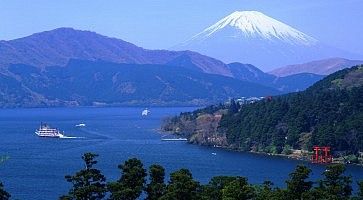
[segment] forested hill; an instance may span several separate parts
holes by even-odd
[[[125,105],[129,106],[140,105],[156,105],[160,106],[167,105],[204,105],[222,101],[230,97],[246,95],[259,96],[275,94],[281,93],[274,89],[254,83],[239,80],[224,76],[209,74],[176,66],[147,64],[122,64],[103,61],[92,61],[72,59],[66,66],[54,66],[42,68],[22,64],[10,65],[4,73],[0,73],[0,107],[37,107],[72,106],[116,106]]]
[[[250,104],[240,106],[233,101],[229,106],[223,105],[211,107],[190,113],[185,113],[179,116],[168,120],[164,126],[164,130],[174,131],[188,135],[189,139],[193,142],[211,145],[222,145],[232,148],[249,151],[257,151],[279,153],[289,148],[310,150],[313,145],[330,145],[335,152],[342,151],[355,154],[363,150],[363,65],[339,71],[326,77],[309,88],[306,91],[275,97]],[[210,131],[202,131],[207,127]]]

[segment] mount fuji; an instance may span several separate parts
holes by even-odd
[[[216,58],[228,63],[233,62],[251,63],[259,67],[264,70],[270,70],[282,66],[295,63],[300,63],[325,58],[341,56],[350,58],[358,56],[345,51],[329,47],[323,44],[316,39],[294,28],[268,16],[258,11],[236,11],[220,20],[218,22],[204,30],[190,39],[172,48],[178,50],[193,50]]]

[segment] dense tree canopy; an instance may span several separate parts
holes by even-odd
[[[241,177],[236,177],[235,180],[232,181],[226,184],[224,188],[222,190],[222,199],[226,200],[230,200],[241,199],[250,200],[255,198],[255,194],[254,190],[249,184],[247,181],[247,178]]]
[[[159,199],[164,200],[176,199],[181,200],[189,200],[198,199],[197,196],[197,190],[199,186],[199,183],[194,180],[193,181],[192,175],[188,169],[181,169],[177,171],[170,174],[170,180],[166,190],[166,193]]]
[[[164,195],[166,189],[166,185],[164,180],[165,178],[165,170],[162,166],[153,164],[155,165],[151,165],[149,169],[149,174],[150,182],[147,186],[145,190],[147,194],[147,200],[156,200],[160,198],[160,197]]]
[[[165,169],[160,165],[153,164],[149,168],[149,183],[145,182],[146,173],[140,160],[133,158],[118,166],[122,171],[121,178],[115,182],[110,182],[106,191],[100,195],[95,195],[95,190],[85,190],[86,186],[78,187],[73,186],[68,195],[61,197],[64,199],[124,199],[175,200],[267,200],[336,200],[347,199],[358,200],[362,199],[363,189],[363,181],[357,182],[359,191],[352,195],[352,182],[350,176],[345,175],[345,166],[341,164],[336,164],[328,165],[321,180],[311,180],[309,176],[312,170],[307,167],[302,165],[298,165],[293,172],[290,173],[289,178],[286,182],[286,187],[279,188],[274,186],[272,182],[267,180],[260,185],[248,183],[247,178],[239,176],[220,176],[212,177],[208,184],[201,184],[193,179],[192,173],[187,169],[182,169],[175,171],[170,174],[170,180],[165,184]],[[93,154],[88,154],[90,159],[86,155],[82,158],[86,161],[86,169],[93,168],[94,160]],[[144,189],[145,193],[143,195],[140,189]],[[82,194],[82,196],[73,196],[76,194]],[[0,183],[0,192],[3,186]],[[76,191],[83,191],[79,193]]]
[[[301,199],[302,195],[308,191],[312,188],[313,182],[311,181],[307,181],[311,172],[311,170],[305,166],[298,165],[294,172],[290,174],[290,179],[286,181],[287,185],[287,197],[290,199]]]
[[[246,151],[253,151],[277,154],[283,153],[287,154],[293,149],[311,150],[313,145],[331,146],[333,151],[346,155],[357,155],[363,151],[363,65],[342,70],[328,76],[304,91],[265,99],[254,103],[238,105],[236,101],[232,101],[228,104],[211,106],[188,113],[183,113],[176,117],[166,120],[162,128],[166,131],[172,131],[185,136],[189,138],[190,142],[207,145],[223,145],[228,148]],[[211,120],[206,122],[198,120],[207,115],[217,118],[218,115],[222,115],[218,125],[218,131],[203,131],[204,126],[208,129],[215,122]],[[350,162],[357,162],[357,159],[351,159]],[[202,127],[200,123],[206,123]],[[193,142],[196,138],[199,142]],[[219,141],[225,139],[224,143]],[[207,138],[214,138],[212,141]]]
[[[336,199],[349,199],[350,195],[352,194],[351,177],[347,176],[344,175],[345,167],[344,165],[329,165],[324,173],[324,177],[326,177],[321,181],[320,188],[321,189],[327,193],[326,196],[334,197]]]
[[[347,151],[353,154],[363,150],[363,100],[361,97],[363,93],[363,84],[356,84],[363,81],[363,67],[354,67],[354,68],[342,70],[329,76],[303,92],[286,95],[244,106],[237,112],[230,112],[223,116],[220,125],[227,130],[226,132],[229,143],[246,150],[253,148],[263,151],[271,151],[271,146],[275,146],[274,153],[281,153],[286,144],[295,148],[306,149],[310,149],[312,145],[320,145],[331,146],[334,150],[343,151]]]
[[[351,177],[345,173],[345,166],[341,164],[332,164],[327,166],[322,179],[313,181],[309,176],[312,170],[300,164],[296,168],[289,176],[285,188],[273,187],[273,183],[267,180],[261,185],[253,185],[249,183],[245,177],[221,176],[212,177],[208,184],[201,184],[193,179],[192,173],[187,169],[181,169],[171,173],[170,179],[166,185],[165,180],[165,169],[160,165],[153,164],[149,168],[149,183],[145,182],[146,172],[141,161],[135,158],[127,160],[118,167],[122,170],[121,178],[115,182],[109,182],[107,188],[105,182],[106,178],[101,172],[93,167],[97,162],[94,158],[98,155],[91,153],[86,153],[82,158],[85,163],[85,168],[81,170],[72,176],[66,176],[67,181],[73,184],[68,194],[59,198],[62,199],[90,200],[103,199],[140,199],[141,196],[143,199],[178,200],[191,200],[195,199],[206,200],[266,200],[264,199],[274,200],[359,200],[363,199],[363,181],[357,182],[358,189],[353,195],[352,182]],[[0,182],[0,200],[9,200],[10,194],[4,190],[3,186]],[[141,195],[144,188],[145,194]]]
[[[145,182],[146,172],[141,161],[135,158],[127,160],[124,164],[119,165],[118,168],[122,171],[122,175],[118,181],[109,183],[108,187],[111,192],[111,199],[118,200],[134,200],[138,198],[141,194],[143,190]]]

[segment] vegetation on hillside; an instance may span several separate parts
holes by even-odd
[[[166,131],[171,131],[185,135],[189,138],[203,138],[196,143],[211,145],[216,145],[214,137],[225,138],[226,147],[240,150],[273,153],[288,153],[292,149],[310,150],[313,145],[331,146],[335,154],[350,155],[349,162],[358,162],[357,156],[363,151],[363,66],[357,66],[349,69],[345,69],[328,76],[305,91],[266,99],[252,104],[240,105],[233,101],[228,105],[214,106],[188,113],[183,113],[179,116],[166,120],[162,128]],[[221,118],[218,122],[216,131],[200,136],[198,127],[207,127],[213,123],[210,121],[204,125],[198,124],[198,119],[205,115],[216,116],[222,114]]]
[[[280,92],[275,89],[255,83],[238,80],[233,78],[224,76],[204,73],[199,71],[176,66],[149,64],[142,65],[138,64],[120,64],[101,61],[93,61],[71,60],[66,66],[62,67],[58,66],[46,67],[42,69],[32,66],[21,64],[12,65],[8,67],[6,73],[0,73],[0,107],[37,107],[68,106],[100,106],[135,105],[204,105],[219,102],[232,96],[242,96],[242,94],[255,95],[280,94]]]

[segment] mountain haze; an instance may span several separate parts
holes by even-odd
[[[234,78],[241,80],[255,83],[263,85],[274,88],[280,91],[285,93],[290,92],[295,92],[304,90],[318,81],[325,77],[324,75],[320,75],[309,73],[303,73],[295,74],[283,77],[279,77],[271,74],[265,73],[256,67],[250,64],[234,63],[227,64],[232,72]]]
[[[329,58],[331,59],[326,59],[313,61],[306,63],[300,64],[290,65],[273,70],[269,73],[279,77],[283,77],[296,74],[303,73],[310,73],[322,75],[328,75],[342,69],[361,64],[363,64],[363,60],[350,60],[342,58]]]

